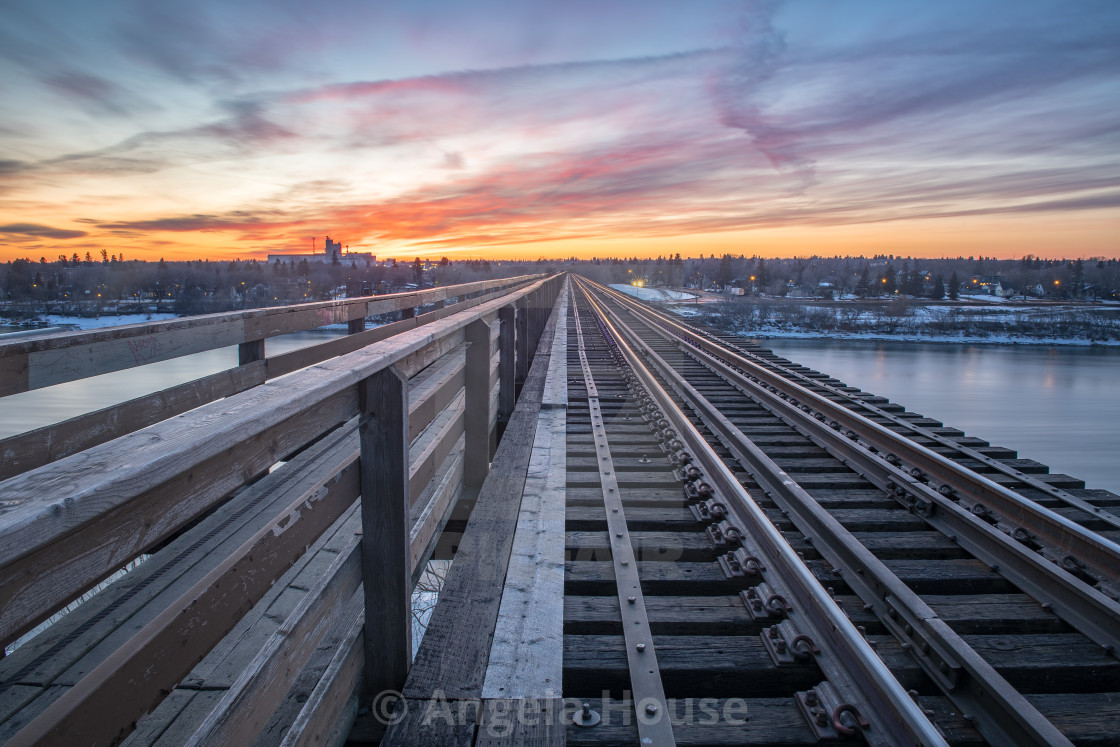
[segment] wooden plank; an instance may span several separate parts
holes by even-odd
[[[136,613],[123,609],[119,613],[115,612],[108,618],[100,622],[96,628],[91,628],[83,634],[83,639],[67,645],[68,650],[77,646],[78,650],[68,658],[61,656],[54,657],[51,666],[55,672],[67,666],[65,662],[74,660],[74,655],[78,656],[95,644],[102,653],[84,656],[84,659],[92,659],[91,663],[84,665],[75,665],[65,672],[63,679],[73,681],[95,666],[108,653],[121,644],[125,639],[144,624],[142,619],[139,624],[134,624]],[[217,671],[205,673],[199,670],[207,664],[198,665],[186,681],[193,687],[227,687],[244,667],[251,657],[251,653],[246,657],[245,650],[260,648],[265,638],[246,634],[244,640],[235,639],[230,646],[226,646],[233,634],[228,635],[219,648],[225,647],[229,649],[228,653],[220,654],[217,649],[206,657],[208,662],[217,654],[221,660],[210,665],[210,670],[219,667]],[[271,493],[273,489],[265,489],[269,483],[281,478],[287,481],[296,480],[297,486],[304,484],[304,473],[317,468],[321,475],[323,467],[316,466],[322,464],[329,468],[331,454],[337,454],[341,443],[344,452],[349,448],[356,449],[357,443],[356,433],[352,429],[348,435],[344,433],[321,442],[306,453],[312,454],[320,449],[322,453],[304,466],[300,462],[307,461],[303,453],[282,470],[273,473],[267,478],[245,491],[245,495],[255,492]],[[99,596],[54,627],[43,637],[47,639],[42,645],[38,639],[15,655],[0,663],[0,679],[7,679],[13,676],[13,667],[25,669],[28,658],[40,658],[44,646],[50,648],[52,634],[57,639],[58,635],[64,635],[66,629],[82,625],[82,619],[94,615],[100,617],[103,613],[101,605],[115,593],[108,592]],[[183,547],[194,546],[197,542],[197,534],[207,534],[213,531],[212,525],[224,522],[220,513],[209,518],[190,534],[183,536],[165,551],[172,556],[180,556]],[[173,582],[175,572],[181,573],[186,569],[173,570],[169,573],[164,572],[166,567],[158,556],[150,560],[122,583],[127,587],[137,579],[155,570],[160,572],[156,574],[162,580]],[[268,617],[274,617],[277,609],[286,607],[290,612],[291,606],[268,603],[268,599],[276,594],[277,586],[254,607],[254,611],[237,625],[241,629],[249,618],[255,616],[260,617],[262,611],[267,610],[264,614]],[[421,526],[420,519],[415,519],[413,523],[411,545],[414,559],[424,552],[424,541],[417,539],[416,535]],[[159,597],[151,598],[145,610],[150,608],[154,610],[153,615],[161,610],[181,592],[177,592],[169,596],[166,592],[161,595],[168,598],[162,602]],[[43,673],[43,667],[39,666],[30,674],[19,674],[20,679],[34,681],[45,676],[53,676],[48,673]],[[111,629],[120,626],[122,635],[113,634],[113,640],[106,640],[98,643],[105,635],[105,628]],[[200,553],[212,552],[216,554],[230,551],[205,545],[198,548]],[[281,616],[272,627],[263,626],[265,637],[287,616],[288,612],[281,611]],[[440,478],[449,483],[453,493],[459,479],[453,475]],[[290,587],[281,593],[284,598],[295,594],[294,587]],[[450,502],[437,497],[433,502],[445,506]],[[231,537],[233,549],[244,540]],[[353,535],[353,527],[348,531],[338,530],[341,535]],[[43,688],[24,688],[33,693],[32,697]],[[146,717],[139,723],[146,728],[150,717]],[[5,719],[3,709],[0,709],[0,723]],[[161,705],[155,712],[163,713],[166,709]],[[180,584],[181,588],[188,588],[194,580],[190,580],[185,586]],[[118,589],[114,587],[113,592],[125,592],[127,588]],[[242,535],[252,535],[252,527]],[[314,573],[310,578],[322,574],[320,570]],[[186,566],[192,566],[195,561],[187,561]],[[117,617],[121,620],[114,624],[113,617]],[[59,665],[52,664],[60,659],[63,663]],[[354,460],[357,454],[351,454],[350,461]],[[127,626],[121,626],[123,620],[127,620]],[[198,714],[197,724],[204,714]],[[289,583],[298,584],[299,578]],[[287,486],[279,489],[291,491]],[[427,528],[427,531],[435,531],[438,529]],[[124,596],[132,598],[131,592]],[[300,576],[309,576],[304,571]],[[346,443],[352,443],[351,447],[346,447]],[[284,581],[282,585],[287,585],[290,581]],[[277,720],[275,714],[270,721]],[[305,571],[314,571],[308,567]],[[91,641],[82,641],[92,637]],[[454,472],[453,465],[449,471]],[[254,629],[262,626],[254,625]],[[123,627],[131,627],[126,631]],[[2,671],[6,666],[7,672]],[[226,659],[230,660],[227,666]],[[413,569],[417,561],[415,559]],[[227,541],[226,545],[232,544]]]
[[[564,618],[566,413],[567,393],[567,295],[557,302],[549,366],[544,388],[511,554],[482,691],[483,697],[496,699],[557,697],[561,694]]]
[[[463,302],[421,315],[391,323],[367,330],[279,355],[268,359],[268,378],[274,378],[338,356],[353,352],[367,345],[445,318],[461,311],[481,305],[486,299],[481,298]]]
[[[421,643],[404,690],[406,698],[430,699],[438,687],[449,699],[477,698],[481,694],[493,634],[501,599],[501,589],[506,573],[522,491],[527,471],[548,364],[546,354],[534,366],[495,457],[495,466],[484,482],[427,631]],[[410,711],[402,723],[391,726],[383,744],[408,744],[415,734],[420,714]]]
[[[206,575],[211,568],[232,553],[288,507],[299,496],[315,489],[327,478],[341,470],[346,453],[356,451],[356,436],[350,449],[345,448],[346,436],[333,434],[301,453],[285,466],[234,496],[222,509],[210,515],[126,575],[39,634],[12,655],[0,661],[0,681],[19,681],[31,683],[73,682],[94,668],[104,657],[124,643]],[[0,723],[9,715],[0,707]]]
[[[353,619],[361,608],[362,553],[360,540],[355,538],[349,547],[340,554],[275,634],[271,636],[263,648],[186,743],[190,747],[214,744],[247,745],[252,743],[268,721],[276,705],[288,690],[320,641],[335,622],[341,619]]]
[[[362,577],[364,581],[365,624],[364,645],[366,693],[372,695],[388,690],[397,690],[403,685],[411,662],[411,569],[409,565],[409,499],[408,378],[394,367],[371,376],[362,383],[361,420],[359,426],[361,448],[362,542]]]
[[[79,379],[180,357],[246,341],[243,319],[216,321],[202,319],[195,323],[137,325],[57,335],[42,340],[43,345],[36,350],[33,342],[20,343],[32,349],[28,353],[28,389],[32,390]]]
[[[33,744],[43,741],[105,743],[116,741],[178,682],[271,586],[274,581],[303,554],[303,550],[353,502],[357,487],[357,468],[345,469],[338,480],[331,480],[300,496],[286,511],[263,528],[133,637],[129,644],[110,655],[15,736],[10,744]]]
[[[414,452],[409,472],[409,491],[410,502],[414,503],[423,492],[439,466],[464,434],[464,397],[461,393],[411,446]]]
[[[0,356],[0,397],[27,391],[29,387],[29,360],[28,353],[24,351],[13,351],[8,354]]]
[[[90,466],[86,478],[108,478],[108,489],[94,493],[88,503],[75,502],[74,481],[45,479],[36,498],[51,505],[50,513],[33,517],[25,526],[0,525],[0,535],[14,535],[21,544],[7,547],[0,542],[0,553],[32,550],[4,567],[0,581],[0,639],[11,640],[141,553],[160,542],[223,500],[231,491],[267,471],[270,466],[350,417],[350,392],[345,392],[307,413],[293,416],[260,433],[255,433],[232,448],[182,470],[180,462],[163,473],[158,460],[145,469],[141,455],[143,443],[116,462],[91,458],[92,452],[143,437],[148,431],[138,432],[17,477],[4,484],[16,483],[59,465]],[[131,493],[143,483],[169,478],[137,495]],[[195,453],[178,457],[193,460],[206,449],[200,442]],[[217,416],[211,423],[214,431],[222,428]],[[67,532],[71,523],[81,527],[80,532]],[[137,474],[139,479],[127,481],[129,473]],[[86,514],[92,514],[89,521],[79,521]],[[69,534],[67,541],[56,540]]]
[[[361,687],[363,656],[363,634],[364,616],[359,610],[353,621],[343,635],[340,643],[323,674],[281,742],[281,747],[309,747],[333,740],[322,740],[323,734],[329,734],[332,730],[341,731],[343,739],[358,710],[357,690]]]
[[[541,276],[521,276],[409,293],[204,315],[151,323],[145,323],[66,333],[0,343],[0,396],[223,347],[364,317],[410,306],[414,307],[473,289],[488,291],[516,287]]]
[[[447,747],[473,747],[480,704],[478,700],[455,700],[442,697],[423,698],[406,698],[399,702],[392,717],[394,722],[380,743],[384,745],[405,745],[410,747],[417,745]],[[357,743],[372,741],[376,743],[376,739],[363,739],[361,734],[351,733],[351,740]]]
[[[457,348],[448,353],[439,361],[426,369],[410,381],[409,439],[413,440],[434,420],[436,416],[456,399],[465,384],[465,350]]]
[[[528,331],[528,311],[525,300],[521,298],[516,305],[516,332],[515,337],[516,349],[515,382],[519,393],[529,372],[530,353]]]
[[[533,745],[537,747],[563,747],[566,743],[567,725],[570,721],[563,702],[558,698],[520,698],[516,699],[486,699],[482,701],[482,711],[478,720],[474,747],[504,747],[508,745]]]
[[[507,421],[513,410],[516,401],[515,378],[516,348],[515,350],[516,315],[515,308],[511,305],[503,307],[499,312],[500,329],[499,355],[500,353],[499,373],[501,392],[498,409],[498,416],[499,422],[503,423]]]
[[[263,338],[248,341],[241,343],[238,347],[238,362],[239,366],[244,366],[256,362],[265,360],[265,341]]]
[[[480,319],[465,328],[465,341],[469,344],[466,352],[465,409],[466,448],[464,470],[464,481],[467,486],[481,486],[489,470],[490,445],[489,428],[489,407],[491,348],[491,327]]]
[[[52,425],[0,440],[0,480],[6,479],[191,410],[213,401],[247,390],[265,381],[265,363],[259,362],[230,369]]]
[[[357,349],[478,304],[479,299],[448,307],[438,314],[425,314],[405,324],[395,323],[376,328],[359,338],[344,338],[304,348],[259,362],[243,365],[53,425],[0,440],[0,481],[214,401],[248,389],[270,379]],[[363,323],[365,318],[351,321]]]
[[[462,484],[464,439],[460,438],[430,483],[412,507],[410,538],[412,578],[416,578],[420,570],[431,556],[458,498]]]

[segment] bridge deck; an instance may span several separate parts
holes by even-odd
[[[837,738],[835,728],[858,728],[849,712],[813,724],[814,703],[847,699],[866,716],[869,741],[895,744],[899,734],[929,734],[918,741],[1108,744],[1120,730],[1120,664],[1110,643],[1120,627],[1107,558],[1120,536],[1120,498],[904,408],[776,356],[764,348],[707,330],[691,341],[591,286],[552,284],[518,300],[484,299],[427,321],[435,331],[385,340],[377,365],[361,350],[303,375],[308,382],[334,376],[353,397],[330,407],[327,387],[301,407],[317,413],[297,444],[264,450],[283,461],[266,472],[247,470],[243,484],[146,550],[138,566],[0,662],[0,743],[48,743],[91,726],[90,740],[144,744],[623,744],[797,744]],[[106,470],[104,491],[191,497],[222,476],[205,473],[210,457],[193,453],[193,422],[206,423],[205,409],[133,435],[180,442],[176,472],[135,484]],[[454,557],[411,667],[407,593],[430,559]],[[73,474],[72,460],[108,467],[120,459],[121,443],[112,441],[0,482],[6,500]],[[0,576],[0,593],[32,610],[33,595],[17,555]],[[373,451],[367,435],[396,395],[405,408]],[[362,499],[388,491],[405,511],[397,521]],[[1046,534],[1056,525],[1082,534],[1055,557]],[[1046,509],[1045,517],[1011,513],[999,490]],[[866,449],[891,433],[904,434],[915,451]],[[398,531],[400,549],[379,560],[375,536]],[[950,484],[937,458],[967,467],[970,481]],[[286,399],[280,381],[250,401],[264,408]],[[229,447],[254,449],[254,434],[240,434]],[[865,451],[839,451],[829,432]],[[79,535],[60,531],[43,552]],[[128,693],[164,691],[137,705]],[[802,655],[805,632],[821,651]],[[382,379],[392,360],[403,377]],[[375,380],[383,395],[358,394]],[[773,592],[791,609],[770,609]],[[975,682],[999,697],[977,697]],[[989,491],[978,505],[972,484]],[[751,608],[759,590],[768,608]]]

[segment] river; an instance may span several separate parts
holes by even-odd
[[[221,371],[237,365],[237,345],[186,356],[123,371],[110,373],[0,398],[0,439],[90,412]],[[270,338],[266,342],[267,355],[276,355],[346,334],[345,328],[309,330]]]
[[[881,395],[910,409],[997,445],[1017,450],[1020,456],[1048,464],[1052,471],[1083,479],[1088,487],[1120,492],[1120,348],[1102,347],[856,341],[819,339],[767,339],[760,342],[781,356],[829,374],[853,386]]]

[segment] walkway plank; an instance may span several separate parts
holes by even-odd
[[[404,688],[405,702],[418,701],[401,722],[391,726],[382,744],[412,744],[419,733],[424,701],[430,701],[437,689],[450,701],[477,700],[481,695],[506,574],[538,420],[538,413],[550,362],[555,323],[553,315],[542,339],[542,349],[550,353],[537,355],[493,461],[493,467],[482,486],[466,530]],[[453,724],[445,738],[461,738],[463,724]]]
[[[555,328],[551,352],[552,363],[546,381],[515,535],[512,555],[503,593],[483,691],[483,698],[555,698],[561,694],[562,675],[566,473],[567,342],[566,321],[568,299],[565,287],[555,312]]]

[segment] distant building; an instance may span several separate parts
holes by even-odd
[[[328,235],[325,239],[325,246],[322,253],[304,254],[271,254],[267,256],[269,263],[281,261],[297,263],[305,260],[311,263],[332,264],[336,262],[343,263],[361,261],[376,262],[376,257],[370,252],[354,252],[344,251],[341,242],[333,241]]]
[[[1006,285],[1006,281],[998,275],[991,276],[973,276],[971,284],[971,288],[968,292],[994,296],[999,297],[1008,297],[1013,295],[1014,291]]]

